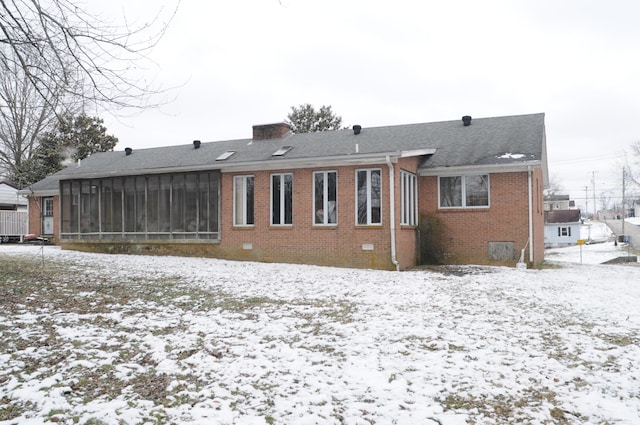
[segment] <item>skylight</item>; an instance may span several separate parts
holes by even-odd
[[[222,161],[227,159],[237,152],[236,151],[228,150],[223,153],[216,158],[216,161]]]
[[[293,148],[292,146],[284,146],[272,154],[272,156],[283,156]]]

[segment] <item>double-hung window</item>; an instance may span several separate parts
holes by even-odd
[[[561,237],[570,237],[571,235],[571,227],[565,226],[562,226],[558,227],[558,236]]]
[[[285,173],[283,174],[273,174],[271,177],[271,225],[292,225],[293,199],[293,173]]]
[[[439,204],[441,208],[458,208],[489,207],[489,175],[470,175],[443,177],[439,177]]]
[[[313,210],[314,216],[313,223],[317,225],[331,225],[337,223],[336,205],[337,197],[337,171],[320,171],[313,173]]]
[[[417,199],[417,175],[402,170],[400,174],[401,178],[401,224],[406,225],[413,226],[417,225],[418,210]]]
[[[377,225],[381,224],[381,207],[382,203],[381,194],[381,169],[362,169],[356,171],[356,223],[359,225]]]
[[[254,176],[247,175],[249,176],[234,176],[234,225],[239,226],[248,226],[254,224]]]

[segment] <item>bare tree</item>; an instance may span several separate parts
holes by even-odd
[[[627,174],[629,178],[636,186],[640,186],[640,141],[637,141],[631,144],[631,151],[635,160],[630,164],[626,164],[627,170]]]
[[[552,196],[557,195],[563,192],[564,190],[563,186],[562,185],[559,180],[559,176],[556,174],[554,174],[550,176],[549,181],[547,188],[545,188],[544,193],[545,196]]]
[[[151,22],[132,28],[125,22],[120,25],[100,21],[72,0],[0,0],[0,73],[14,73],[17,68],[21,69],[29,84],[46,101],[50,100],[49,93],[61,92],[76,99],[80,99],[91,105],[99,105],[113,111],[123,107],[147,107],[154,104],[149,99],[161,91],[158,87],[154,87],[139,75],[133,74],[136,69],[144,68],[150,51],[162,37],[170,20],[175,14],[175,10],[169,14],[166,22],[161,22],[160,11]]]
[[[55,120],[55,109],[62,99],[59,92],[51,92],[48,87],[44,87],[38,92],[34,86],[29,82],[29,78],[18,64],[12,62],[10,72],[3,72],[0,76],[0,174],[17,175],[21,173],[23,165],[32,155],[38,143],[38,136],[49,127]],[[24,56],[32,63],[36,63],[39,58],[34,58],[30,56]]]

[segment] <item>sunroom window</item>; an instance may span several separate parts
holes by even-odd
[[[61,204],[61,239],[100,239],[104,240],[161,239],[219,239],[219,171],[203,172],[132,176],[84,180],[64,180],[60,182]]]

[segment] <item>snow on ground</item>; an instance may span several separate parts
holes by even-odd
[[[626,218],[625,221],[632,224],[640,226],[640,217],[628,217],[630,218]]]
[[[66,273],[12,293],[13,281],[0,273],[3,294],[14,302],[0,301],[0,424],[39,424],[45,422],[92,424],[177,423],[200,424],[431,424],[452,425],[505,423],[640,424],[640,284],[636,265],[599,265],[598,261],[625,254],[624,248],[605,243],[583,246],[583,265],[574,247],[550,250],[550,260],[559,266],[533,270],[471,266],[445,269],[398,272],[225,261],[215,259],[91,254],[38,246],[0,245],[0,260],[10,258],[47,270],[63,262]]]

